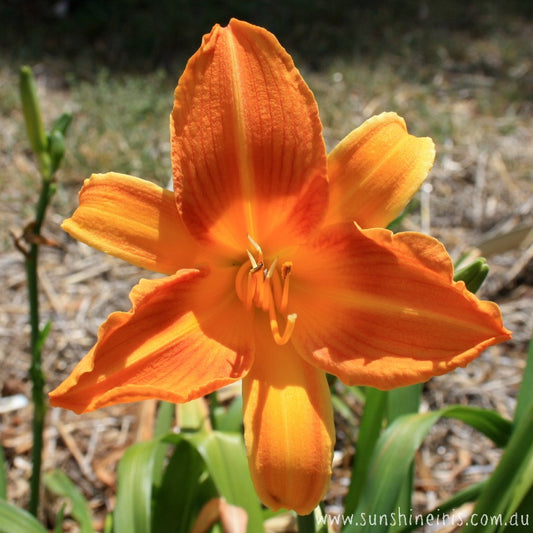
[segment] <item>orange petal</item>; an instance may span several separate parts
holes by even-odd
[[[489,346],[510,339],[510,333],[503,325],[499,308],[492,302],[480,301],[461,283],[452,282],[453,265],[443,246],[433,238],[417,233],[402,233],[395,235],[384,229],[361,230],[351,223],[328,228],[293,259],[291,286],[292,312],[299,314],[292,339],[301,355],[348,384],[370,385],[382,389],[388,389],[424,381],[470,362]]]
[[[50,394],[51,404],[70,409],[78,413],[88,411],[115,404],[153,398],[179,403],[199,397],[241,378],[246,374],[253,360],[250,321],[240,302],[231,290],[235,273],[232,269],[220,270],[209,273],[196,270],[181,270],[175,276],[154,280],[142,280],[132,291],[130,296],[133,306],[130,312],[117,312],[110,315],[99,331],[97,343],[62,384]]]
[[[362,227],[385,227],[399,215],[424,181],[433,164],[435,153],[434,142],[429,138],[418,138],[407,133],[405,121],[394,113],[383,113],[369,119],[342,140],[328,156],[328,174],[330,181],[330,208],[327,219],[329,223],[355,221]]]
[[[316,102],[291,59],[272,34],[261,28],[233,19],[226,28],[215,26],[209,35],[205,35],[201,48],[190,60],[176,90],[171,122],[172,164],[178,202],[185,224],[196,238],[240,253],[249,246],[247,235],[251,236],[266,249],[275,245],[277,249],[310,233],[323,218],[327,205],[326,156]]]
[[[309,514],[321,500],[327,490],[331,475],[331,463],[335,437],[332,408],[328,385],[324,372],[308,364],[295,352],[290,343],[280,347],[274,343],[265,319],[256,348],[256,358],[251,370],[243,381],[244,418],[245,438],[252,478],[257,492],[263,503],[274,510],[281,508],[293,509],[300,515]]]
[[[62,225],[63,229],[75,238],[99,250],[122,259],[130,263],[159,273],[172,274],[181,268],[193,266],[198,247],[186,229],[177,210],[173,193],[145,180],[126,175],[111,172],[106,174],[98,174],[85,181],[79,195],[80,204],[70,219],[65,220]]]

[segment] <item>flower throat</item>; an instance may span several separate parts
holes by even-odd
[[[287,344],[292,334],[297,316],[295,313],[287,314],[289,291],[289,281],[292,269],[292,263],[287,261],[282,264],[278,271],[277,266],[278,260],[277,256],[268,267],[265,263],[262,250],[258,243],[248,235],[248,239],[253,247],[254,253],[247,250],[249,260],[245,261],[240,267],[235,278],[235,288],[238,296],[248,311],[254,306],[268,312],[271,330],[275,342],[279,345]],[[284,316],[286,321],[284,332],[280,334],[278,318],[278,313]]]

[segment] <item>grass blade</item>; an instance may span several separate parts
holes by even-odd
[[[203,458],[191,443],[185,439],[181,439],[177,444],[165,470],[161,484],[154,497],[154,507],[152,528],[154,532],[177,533],[188,533],[197,515],[205,502],[217,495],[214,487],[210,493],[206,494],[201,479],[206,468]]]
[[[530,342],[525,370],[523,374],[522,383],[517,400],[517,404],[514,419],[515,424],[519,424],[525,413],[533,402],[533,388],[531,385],[533,382],[533,337]]]
[[[154,431],[154,437],[161,437],[169,433],[171,429],[173,420],[175,415],[175,405],[171,403],[162,400],[159,404]]]
[[[513,427],[513,423],[502,417],[497,412],[480,408],[467,406],[451,406],[441,410],[442,416],[461,420],[482,433],[492,440],[498,447],[503,447],[508,443]]]
[[[214,431],[204,435],[191,435],[189,438],[203,458],[209,473],[220,495],[226,499],[228,503],[244,508],[248,514],[248,530],[255,532],[263,531],[263,521],[260,503],[256,495],[250,475],[244,443],[240,434],[231,434]]]
[[[152,494],[156,464],[161,452],[161,448],[166,445],[157,440],[137,443],[128,448],[121,460],[118,467],[118,483],[117,500],[114,515],[114,533],[150,533],[152,517]]]
[[[374,525],[367,522],[364,518],[373,515],[377,516],[388,513],[395,509],[405,477],[408,475],[414,455],[429,430],[440,417],[440,411],[430,413],[405,415],[397,419],[386,429],[377,442],[368,471],[367,480],[356,512],[355,523],[342,530],[346,532],[360,532],[385,533],[388,529],[388,525],[384,523]]]
[[[4,500],[0,500],[0,533],[47,533],[47,531],[33,515],[22,509]]]
[[[364,411],[361,420],[359,433],[356,446],[356,454],[354,458],[350,487],[345,500],[345,512],[350,513],[355,510],[359,502],[365,486],[369,466],[374,449],[382,428],[387,404],[387,392],[368,387],[366,390],[366,398]]]
[[[399,388],[389,391],[387,410],[389,424],[399,417],[403,415],[415,413],[419,411],[422,392],[422,384],[415,384],[413,385]],[[397,506],[402,512],[408,512],[411,508],[411,503],[414,481],[414,464],[412,464],[406,476],[398,497]]]
[[[71,516],[79,523],[81,533],[93,533],[94,529],[92,523],[92,516],[86,500],[73,482],[62,472],[57,469],[45,475],[44,482],[48,489],[54,493],[68,499],[71,504]]]
[[[533,434],[533,404],[531,404],[527,412],[523,414],[518,425],[514,430],[501,460],[491,477],[486,488],[481,495],[474,510],[478,516],[497,516],[502,515],[504,523],[518,509],[522,501],[526,498],[533,488],[533,442],[531,438]],[[500,525],[489,521],[482,533],[489,533],[504,530]],[[465,528],[464,533],[479,531],[479,527],[470,524]]]
[[[397,504],[406,476],[408,476],[415,453],[430,429],[440,417],[452,417],[463,421],[492,438],[497,442],[506,442],[511,431],[511,423],[494,412],[477,408],[462,406],[451,406],[440,410],[428,413],[405,415],[398,418],[385,430],[378,440],[368,471],[367,479],[353,524],[342,530],[349,533],[370,531],[374,533],[387,532],[390,526],[386,523],[371,524],[362,517],[390,515],[397,509]]]

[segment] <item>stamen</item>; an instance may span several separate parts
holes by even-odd
[[[260,256],[261,258],[263,257],[263,253],[261,248],[259,244],[249,235],[248,234],[248,239],[256,251]]]
[[[262,284],[261,305],[261,309],[264,311],[268,311],[271,305],[273,306],[274,304],[272,300],[271,288],[270,283],[270,278],[267,274]]]
[[[252,237],[248,236],[248,239],[256,253],[246,250],[249,261],[245,261],[238,269],[235,280],[235,287],[238,298],[243,302],[246,309],[250,310],[254,305],[264,311],[268,312],[271,330],[275,342],[279,345],[284,345],[289,341],[294,330],[297,315],[294,313],[287,315],[284,330],[281,335],[278,319],[278,313],[285,315],[288,307],[289,287],[289,280],[292,268],[292,263],[287,261],[281,267],[281,272],[277,269],[278,257],[273,260],[269,268],[265,267],[262,249]]]
[[[283,335],[279,335],[279,325],[277,319],[275,315],[270,317],[270,325],[274,340],[278,345],[284,345],[289,341],[294,329],[297,315],[293,313],[288,315]]]
[[[266,278],[272,278],[272,276],[275,271],[278,260],[278,257],[276,257],[270,266],[270,268],[269,269],[265,269],[266,274]]]
[[[251,264],[252,266],[251,271],[254,271],[258,269],[258,264],[255,259],[252,253],[248,250],[246,250],[247,253]]]
[[[292,262],[286,262],[282,264],[281,272],[281,276],[283,280],[283,290],[279,307],[280,312],[283,313],[287,310],[288,305],[289,287],[289,281],[292,268]]]
[[[272,272],[271,279],[272,277],[273,296],[275,300],[275,301],[278,305],[278,308],[281,302],[282,298],[282,292],[283,292],[280,278],[279,273],[277,270]]]

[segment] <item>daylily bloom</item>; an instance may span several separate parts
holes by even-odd
[[[327,372],[338,376],[343,382],[386,389],[417,383],[466,365],[489,346],[510,338],[496,304],[479,300],[460,282],[452,282],[453,266],[443,246],[433,238],[414,232],[394,234],[384,228],[400,213],[422,183],[434,162],[434,142],[408,134],[403,120],[392,112],[373,117],[351,133],[327,157],[315,99],[285,50],[267,30],[233,19],[227,27],[215,26],[189,61],[176,89],[170,121],[174,193],[139,178],[113,173],[91,176],[80,191],[80,205],[62,227],[77,240],[166,277],[141,281],[131,292],[132,310],[112,313],[100,328],[97,343],[51,396],[51,403],[81,413],[117,403],[153,398],[184,403],[243,379],[244,431],[252,478],[261,500],[272,509],[290,508],[303,515],[312,511],[328,489],[335,436]]]

